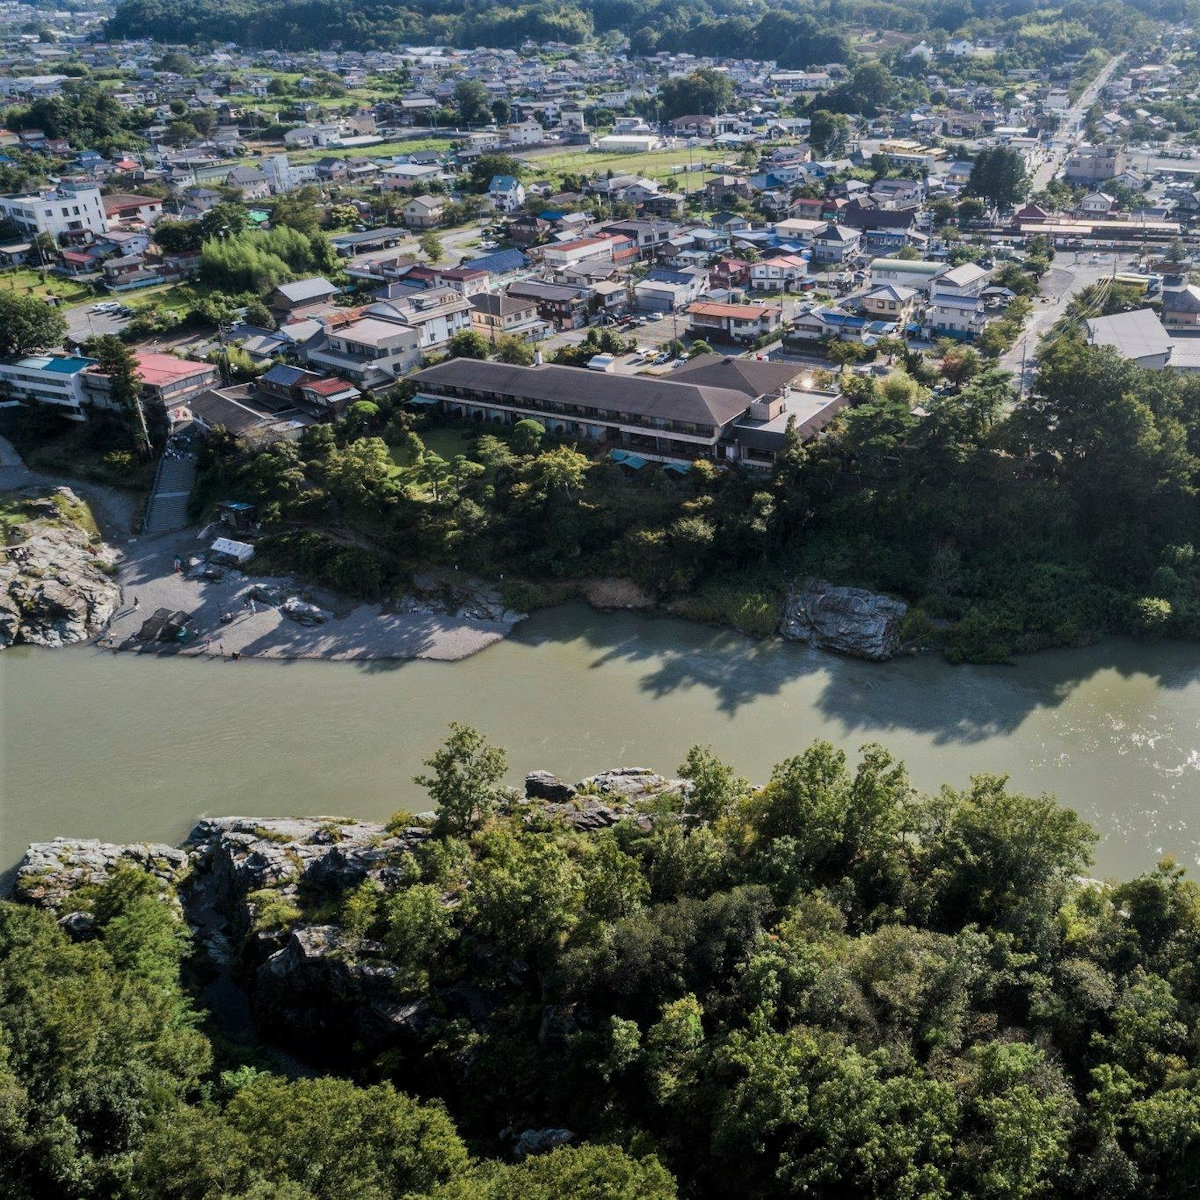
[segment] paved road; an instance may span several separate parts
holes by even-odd
[[[1060,317],[1072,295],[1084,287],[1123,269],[1127,255],[1113,253],[1101,254],[1060,252],[1054,256],[1051,268],[1042,279],[1042,296],[1035,300],[1034,311],[1021,338],[1000,360],[1003,367],[1013,372],[1018,384],[1028,388],[1036,371],[1036,358],[1038,341]]]
[[[1051,141],[1049,153],[1046,160],[1033,175],[1032,190],[1036,192],[1045,188],[1062,166],[1068,154],[1081,139],[1081,128],[1084,116],[1112,75],[1123,61],[1125,55],[1119,55],[1111,60],[1087,88],[1074,105],[1062,113],[1059,127]]]

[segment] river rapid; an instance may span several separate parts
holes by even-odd
[[[963,785],[974,772],[1007,772],[1015,789],[1054,792],[1099,829],[1096,873],[1128,878],[1169,852],[1194,871],[1200,864],[1200,646],[1109,641],[1084,649],[1040,653],[1009,667],[950,667],[935,654],[870,665],[776,640],[752,641],[734,633],[670,619],[598,612],[572,605],[536,614],[505,641],[459,663],[177,660],[112,654],[89,646],[62,650],[10,649],[0,656],[0,872],[12,868],[28,842],[63,835],[119,841],[179,841],[200,815],[336,814],[373,818],[426,805],[411,778],[454,720],[472,723],[508,749],[514,784],[529,769],[545,768],[572,780],[608,767],[633,764],[672,772],[692,743],[707,743],[751,780],[765,780],[771,765],[823,737],[853,753],[866,741],[879,741],[906,761],[916,786]]]

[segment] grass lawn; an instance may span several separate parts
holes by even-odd
[[[467,454],[471,444],[479,435],[475,429],[449,427],[435,427],[418,433],[427,450],[438,455],[448,461],[461,454]],[[392,459],[400,467],[407,467],[412,465],[402,445],[390,447]]]
[[[125,293],[115,297],[105,293],[104,299],[113,299],[131,308],[139,310],[152,307],[157,311],[174,311],[184,313],[189,312],[196,302],[210,293],[209,286],[194,282],[165,284]],[[93,302],[96,298],[88,293],[85,298],[67,307],[78,307]]]
[[[0,290],[13,291],[42,297],[55,296],[65,305],[70,305],[86,299],[95,299],[90,284],[47,273],[44,280],[37,270],[25,268],[3,272],[0,276]]]
[[[589,174],[611,170],[616,174],[636,174],[673,183],[675,190],[683,191],[686,180],[688,192],[697,190],[713,173],[706,171],[672,173],[671,168],[677,166],[718,161],[723,153],[711,147],[693,147],[634,154],[596,152],[581,148],[555,154],[531,156],[526,160],[531,179],[539,179],[566,173]]]
[[[346,154],[361,155],[372,158],[414,153],[425,150],[444,150],[449,148],[451,139],[427,137],[381,143],[343,149],[336,147],[328,147],[298,151],[286,151],[290,162],[299,163],[315,162],[321,158]]]

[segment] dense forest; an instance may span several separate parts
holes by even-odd
[[[263,562],[372,599],[404,587],[409,573],[430,561],[505,579],[506,598],[516,609],[556,602],[573,580],[606,575],[630,576],[672,611],[766,635],[778,628],[781,597],[793,580],[810,575],[899,594],[914,605],[908,636],[941,644],[954,660],[999,661],[1042,647],[1081,644],[1112,632],[1191,638],[1200,637],[1200,505],[1200,379],[1188,374],[1145,371],[1069,333],[1043,349],[1036,385],[1022,400],[1008,375],[964,348],[947,350],[939,368],[902,348],[887,377],[841,377],[852,404],[821,439],[805,444],[793,437],[770,473],[695,463],[683,479],[653,466],[635,476],[553,439],[533,420],[509,428],[471,424],[444,428],[404,410],[400,397],[367,397],[335,424],[308,429],[299,441],[257,450],[220,437],[206,448],[194,501],[198,518],[212,500],[236,497],[257,502],[268,536],[259,545]]]
[[[144,868],[121,867],[61,900],[66,919],[19,903],[0,904],[0,1166],[9,1200],[70,1196],[86,1200],[346,1200],[595,1197],[607,1200],[864,1195],[876,1200],[1189,1197],[1200,1187],[1200,1052],[1193,1032],[1200,1017],[1200,892],[1170,860],[1130,882],[1105,884],[1085,878],[1095,833],[1051,798],[1012,794],[996,776],[919,796],[899,763],[872,745],[854,762],[822,742],[780,762],[763,786],[750,786],[707,749],[693,748],[679,774],[626,801],[581,791],[565,804],[524,799],[501,787],[506,755],[476,731],[456,725],[419,780],[439,807],[436,819],[402,814],[368,843],[350,841],[334,819],[302,846],[270,827],[231,840],[245,873],[263,873],[275,852],[282,873],[236,903],[246,920],[234,956],[265,1033],[307,1059],[282,1073],[268,1046],[229,1041],[196,999],[208,968],[178,904],[190,883],[167,888]],[[304,995],[283,992],[274,952],[305,934]],[[570,1144],[514,1162],[505,1128],[550,1131]],[[363,1033],[368,993],[405,1016],[400,1032]]]
[[[1191,0],[1072,0],[1064,5],[1036,7],[1021,0],[974,0],[966,5],[938,0],[907,0],[900,4],[874,0],[816,0],[795,11],[764,0],[750,0],[734,15],[706,0],[537,0],[502,7],[475,0],[411,0],[403,5],[381,0],[122,0],[107,28],[107,37],[150,37],[165,43],[205,44],[230,40],[249,46],[295,50],[339,45],[360,50],[439,42],[460,47],[517,46],[528,40],[574,44],[609,35],[627,35],[636,54],[659,50],[774,60],[789,68],[848,59],[848,30],[855,28],[941,37],[959,30],[1003,36],[1011,45],[1000,59],[1003,66],[1039,65],[1098,47],[1113,53],[1147,30],[1152,20],[1182,20],[1195,12]]]

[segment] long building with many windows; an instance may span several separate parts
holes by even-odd
[[[815,436],[845,403],[839,394],[815,391],[797,380],[804,369],[795,365],[704,355],[665,378],[640,375],[620,375],[560,365],[517,366],[462,358],[450,360],[416,373],[417,402],[440,402],[451,414],[505,425],[531,417],[553,432],[664,462],[684,462],[700,458],[769,466],[784,440],[789,419],[794,417],[802,436]]]

